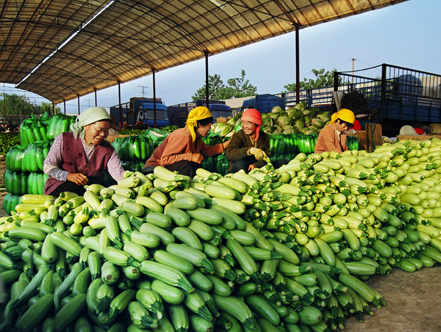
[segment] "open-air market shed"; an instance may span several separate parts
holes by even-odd
[[[0,6],[0,82],[16,84],[18,88],[36,93],[56,103],[77,98],[95,91],[126,82],[172,67],[206,57],[272,37],[318,24],[399,3],[405,0],[241,0],[172,0],[168,1],[132,0],[96,0],[92,1],[66,0],[5,0]],[[298,80],[298,34],[296,34],[297,64],[296,74]]]

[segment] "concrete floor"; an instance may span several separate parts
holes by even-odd
[[[376,276],[367,282],[372,287],[379,292],[387,303],[387,306],[378,310],[372,309],[373,315],[364,315],[364,322],[360,323],[353,317],[346,320],[345,331],[352,332],[358,331],[369,332],[392,332],[396,331],[415,332],[437,332],[441,331],[441,285],[440,281],[441,267],[433,267],[427,268],[411,273],[404,272],[398,269],[393,269],[392,273],[386,276]]]

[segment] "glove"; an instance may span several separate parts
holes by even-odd
[[[264,151],[260,149],[256,148],[250,148],[250,154],[254,156],[258,161],[262,160],[266,155]]]

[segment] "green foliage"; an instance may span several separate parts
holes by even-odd
[[[51,104],[49,103],[42,102],[40,106],[32,104],[30,100],[26,97],[21,95],[0,93],[0,114],[8,116],[9,115],[39,115],[45,112],[53,113],[53,109]],[[61,108],[57,107],[55,112],[60,113],[60,109]]]
[[[220,100],[225,99],[238,98],[256,95],[257,89],[258,88],[250,84],[248,79],[245,79],[246,73],[242,69],[240,78],[232,78],[227,80],[227,85],[221,80],[220,75],[216,74],[213,76],[209,75],[208,81],[209,87],[209,100]],[[202,99],[206,99],[206,85],[204,84],[202,88],[198,89],[192,97],[193,102],[194,101]]]
[[[144,134],[145,130],[146,129],[121,129],[123,130],[119,130],[118,133],[120,135],[135,135]]]
[[[20,138],[19,133],[14,133],[10,132],[12,133],[0,133],[0,155],[6,155],[10,149],[12,147],[16,145],[20,145]]]
[[[334,87],[334,74],[337,70],[335,69],[331,71],[327,71],[323,68],[318,70],[314,69],[312,71],[316,78],[314,79],[310,79],[304,78],[304,80],[299,83],[301,90],[306,90],[325,87]],[[296,92],[296,86],[295,82],[290,84],[283,86],[288,91],[283,92]],[[342,84],[342,80],[343,79],[339,78],[339,85]]]

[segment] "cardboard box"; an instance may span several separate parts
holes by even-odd
[[[439,124],[431,123],[430,125],[431,129],[431,133],[435,135],[437,135],[441,134],[441,124]]]
[[[116,135],[114,136],[108,136],[106,140],[112,144],[116,138],[127,137],[132,135]]]
[[[416,140],[421,141],[428,140],[434,137],[439,138],[441,139],[441,135],[420,135],[416,136],[404,135],[399,135],[397,136],[398,140]]]

